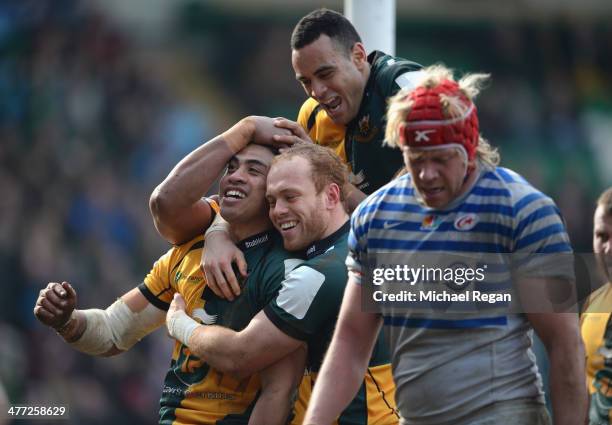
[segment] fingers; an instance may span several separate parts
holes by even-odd
[[[39,305],[41,306],[51,313],[58,317],[63,315],[65,312],[62,307],[56,304],[52,303],[49,299],[50,298],[43,298],[40,303]]]
[[[40,305],[36,305],[34,309],[34,314],[37,319],[43,323],[47,325],[51,322],[57,317],[51,313],[42,306]]]
[[[60,311],[55,314],[61,314],[62,308],[66,307],[67,303],[64,299],[60,298],[55,291],[55,286],[48,287],[40,291],[39,297],[37,301],[37,305],[48,305],[52,307],[47,309],[51,312]]]
[[[276,127],[283,128],[290,130],[293,135],[297,136],[297,138],[302,140],[311,142],[310,138],[308,134],[304,128],[297,122],[286,119],[286,118],[279,117],[274,119],[274,124]]]
[[[68,299],[69,298],[76,298],[77,295],[75,290],[69,283],[64,281],[63,283],[62,281],[62,288],[66,291]]]
[[[246,260],[242,251],[238,250],[235,253],[234,260],[242,277],[246,278],[247,276],[247,264]]]
[[[227,287],[223,288],[226,289],[225,293],[229,291],[230,295],[229,300],[234,300],[234,295],[238,296],[240,293],[240,285],[231,263],[225,263],[220,265],[224,276],[223,284]]]
[[[209,285],[215,294],[220,297],[225,299],[232,300],[234,299],[232,292],[229,288],[229,286],[225,279],[225,276],[221,268],[222,266],[218,265],[217,267],[212,268],[212,274],[214,277],[214,283]]]

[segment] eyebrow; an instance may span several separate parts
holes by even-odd
[[[337,67],[333,65],[324,65],[315,70],[314,75],[316,76],[327,71],[333,70]],[[309,79],[303,76],[298,74],[297,76],[296,74],[296,80],[302,82]]]

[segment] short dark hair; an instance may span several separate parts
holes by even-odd
[[[300,49],[310,44],[318,39],[322,34],[326,35],[344,48],[346,53],[350,52],[355,43],[362,41],[355,28],[349,20],[341,14],[335,11],[323,8],[314,11],[301,18],[294,29],[291,38],[291,49],[296,50]]]

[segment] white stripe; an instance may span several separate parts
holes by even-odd
[[[424,75],[423,71],[411,71],[404,73],[399,76],[395,79],[395,82],[400,88],[405,89],[405,88],[414,89],[419,81]]]

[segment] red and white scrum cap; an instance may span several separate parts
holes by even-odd
[[[449,80],[444,80],[434,88],[419,87],[409,93],[407,98],[413,101],[411,109],[404,122],[400,124],[399,133],[400,143],[404,146],[419,148],[442,148],[448,145],[457,144],[464,148],[469,161],[475,158],[479,137],[479,125],[476,108],[472,101],[462,93],[457,83]],[[442,103],[440,98],[441,94],[453,97],[457,97],[464,102],[467,109],[461,116],[450,118],[444,116]]]

